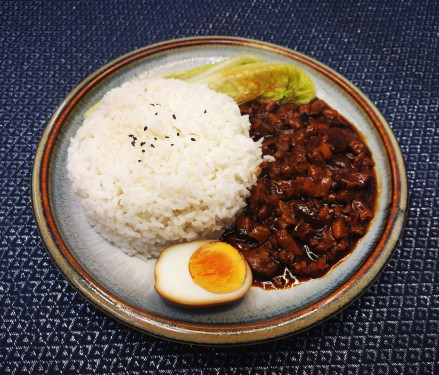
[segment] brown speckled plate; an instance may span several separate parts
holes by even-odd
[[[355,301],[376,279],[385,268],[394,251],[403,230],[407,206],[407,183],[404,165],[398,145],[386,121],[372,103],[350,82],[329,68],[315,60],[286,48],[254,40],[226,37],[205,37],[180,39],[149,46],[128,54],[107,64],[82,82],[62,103],[49,122],[38,147],[33,167],[32,198],[35,220],[48,253],[62,274],[78,292],[95,306],[117,320],[137,330],[159,337],[182,342],[207,345],[236,345],[258,343],[298,333],[325,321]],[[163,301],[154,291],[153,262],[127,256],[119,249],[96,234],[86,221],[66,175],[67,151],[70,139],[81,125],[84,112],[98,102],[107,91],[141,75],[151,75],[210,63],[241,53],[258,54],[270,61],[289,62],[305,70],[315,82],[318,96],[326,101],[355,125],[364,136],[373,154],[376,165],[379,192],[377,211],[369,230],[349,257],[325,276],[282,291],[266,291],[253,287],[243,299],[230,305],[199,311],[178,308]]]

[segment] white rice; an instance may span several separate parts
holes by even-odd
[[[260,142],[254,142],[249,136],[250,123],[247,116],[242,116],[236,103],[226,95],[214,92],[205,85],[196,85],[173,79],[151,78],[129,82],[107,93],[94,111],[86,117],[82,126],[72,140],[68,152],[68,175],[72,183],[73,190],[79,198],[86,218],[98,233],[130,255],[139,254],[147,258],[157,256],[162,248],[172,243],[203,238],[217,238],[223,230],[233,222],[235,216],[243,207],[250,188],[255,182],[262,159]]]

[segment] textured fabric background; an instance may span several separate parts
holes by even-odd
[[[288,1],[278,0],[203,1],[199,0],[147,1],[2,1],[0,6],[0,374],[312,374],[439,374],[439,121],[439,1],[327,0]],[[37,144],[48,120],[68,93],[89,74],[116,57],[146,45],[174,38],[204,35],[240,36],[275,43],[296,50],[319,60],[347,77],[373,101],[388,121],[400,144],[407,166],[411,200],[406,228],[399,247],[388,267],[372,287],[356,302],[340,314],[314,329],[288,339],[242,348],[204,348],[168,342],[138,333],[112,320],[87,303],[61,276],[44,250],[33,221],[30,199],[30,173]]]

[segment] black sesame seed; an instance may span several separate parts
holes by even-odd
[[[142,153],[145,153],[145,150],[143,148]]]
[[[158,113],[158,112],[156,112],[155,114],[157,117]]]
[[[133,140],[136,141],[137,139],[137,137],[133,136]]]
[[[169,138],[169,136],[165,136],[165,138]]]
[[[204,110],[205,115],[207,112],[207,110]]]
[[[131,143],[134,148],[135,145],[135,141],[134,139]]]
[[[130,136],[131,138],[135,136],[133,134],[129,134],[129,138]]]
[[[146,126],[142,129],[145,131],[149,128]]]
[[[143,161],[142,160],[138,160],[139,163]]]
[[[180,136],[180,134],[181,133],[177,132],[177,136]]]
[[[191,136],[191,141],[196,141],[196,139],[192,137]]]
[[[154,140],[157,140],[157,137],[154,137]]]
[[[141,141],[140,146],[142,146],[147,142],[142,142]]]
[[[174,146],[174,144],[171,144],[171,146]]]
[[[173,118],[176,119],[176,115],[174,114],[173,113]]]
[[[156,147],[152,144],[150,144],[150,147],[154,148]]]
[[[151,103],[151,104],[149,105],[154,106],[156,105]]]

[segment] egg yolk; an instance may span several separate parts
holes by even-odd
[[[228,293],[239,289],[243,284],[246,276],[247,268],[243,257],[238,250],[229,244],[217,241],[206,244],[197,249],[192,255],[189,262],[189,270],[194,282],[198,285],[209,291],[216,293]]]

